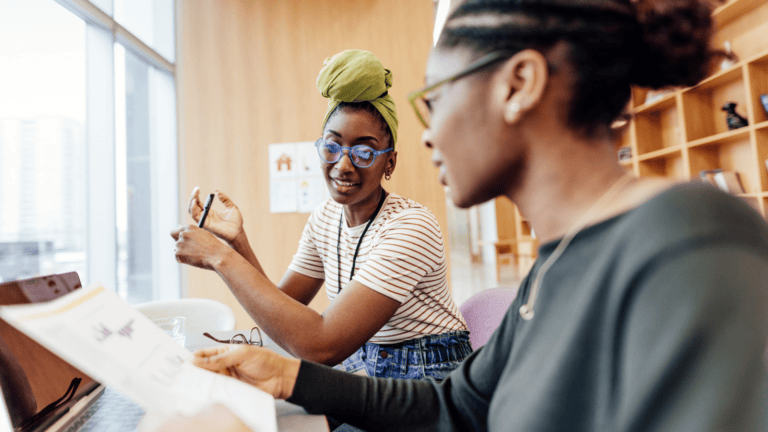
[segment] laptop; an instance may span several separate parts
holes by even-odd
[[[136,404],[115,390],[105,387],[38,344],[0,319],[0,375],[6,422],[10,420],[11,430],[25,432],[135,431],[144,411]],[[82,287],[78,274],[71,272],[27,279],[0,284],[0,305],[8,305],[34,303],[52,300]],[[0,411],[0,431],[4,430],[3,417]]]

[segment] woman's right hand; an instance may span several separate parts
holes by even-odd
[[[237,344],[210,348],[199,350],[194,353],[193,364],[199,367],[235,378],[252,385],[278,399],[286,399],[292,395],[295,383],[299,373],[300,360],[284,357],[268,349],[244,344]]]
[[[226,208],[221,211],[210,210],[204,224],[203,228],[209,231],[221,239],[231,244],[236,238],[244,233],[243,226],[243,218],[237,206],[233,203],[229,197],[222,192],[217,190],[215,194],[218,199]],[[203,204],[199,198],[199,187],[195,187],[190,197],[188,208],[189,213],[195,222],[199,222],[203,212]]]

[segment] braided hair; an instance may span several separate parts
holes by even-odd
[[[570,61],[577,72],[568,120],[571,126],[591,134],[601,127],[608,126],[621,115],[629,100],[632,85],[657,89],[670,86],[693,85],[706,77],[712,64],[709,60],[719,53],[710,48],[712,2],[698,0],[465,0],[449,15],[437,46],[449,48],[460,46],[482,54],[498,51],[516,52],[525,49],[536,49],[544,54],[559,41],[568,43]]]

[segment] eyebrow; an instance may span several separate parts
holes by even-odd
[[[380,141],[376,138],[372,136],[361,136],[354,140],[355,142],[364,141],[373,141],[378,142]],[[343,137],[339,132],[329,129],[325,133],[330,133],[340,138],[344,138]]]

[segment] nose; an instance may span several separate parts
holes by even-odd
[[[340,172],[350,172],[355,170],[355,167],[351,159],[351,148],[347,148],[341,147],[342,154],[340,158],[336,163],[336,169]]]
[[[442,156],[439,150],[435,149],[433,149],[431,160],[434,166],[439,167],[442,165]]]
[[[422,143],[428,148],[432,150],[433,146],[431,142],[431,133],[430,129],[425,129],[422,134],[421,139]]]

